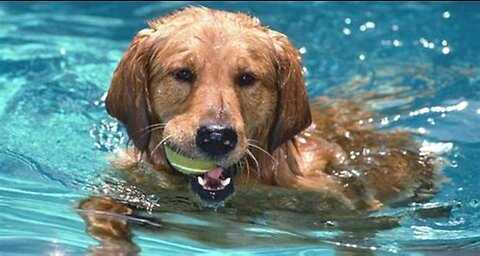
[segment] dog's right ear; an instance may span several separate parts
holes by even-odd
[[[115,70],[106,99],[106,108],[109,114],[117,119],[125,125],[129,137],[139,151],[145,151],[148,146],[150,138],[150,134],[147,129],[151,123],[151,110],[148,91],[149,83],[149,64],[152,53],[153,29],[145,29],[138,32]]]

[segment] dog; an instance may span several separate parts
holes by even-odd
[[[119,161],[125,169],[133,169],[139,166],[131,163],[146,163],[151,170],[164,176],[167,181],[186,184],[195,200],[207,207],[220,207],[234,196],[235,188],[243,183],[253,187],[257,184],[315,193],[333,198],[347,210],[375,211],[387,204],[427,199],[436,192],[434,156],[422,153],[409,134],[401,131],[387,132],[377,131],[367,122],[359,122],[374,117],[374,113],[356,104],[344,101],[333,103],[325,99],[309,101],[304,82],[300,54],[285,35],[261,25],[260,20],[241,13],[233,13],[200,7],[190,7],[148,23],[150,28],[139,31],[126,51],[116,69],[105,102],[108,113],[123,124],[134,147],[126,156],[127,161]],[[102,197],[92,197],[79,204],[90,234],[105,243],[130,244],[131,234],[125,221],[116,222],[91,213],[101,211],[131,216],[134,210],[126,204]],[[194,175],[185,175],[174,168],[165,155],[166,146],[186,158],[213,161],[216,167],[205,173]]]

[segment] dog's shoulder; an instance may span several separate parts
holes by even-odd
[[[387,203],[409,201],[420,201],[427,200],[435,194],[441,179],[439,169],[439,156],[423,150],[408,131],[382,131],[375,129],[374,124],[378,117],[376,113],[363,104],[350,101],[328,101],[324,99],[313,102],[312,107],[313,125],[296,137],[301,163],[305,177],[318,176],[319,172],[333,180],[327,187],[329,191],[340,190],[342,195],[356,209],[376,209]],[[326,186],[321,183],[316,186]]]

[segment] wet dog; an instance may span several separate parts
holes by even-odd
[[[141,162],[173,183],[185,183],[197,200],[206,206],[220,207],[234,195],[235,187],[241,184],[261,184],[317,193],[335,199],[346,209],[373,211],[388,203],[424,199],[435,192],[435,167],[429,154],[422,154],[407,132],[380,132],[359,121],[373,117],[374,113],[348,102],[331,103],[315,100],[309,103],[303,78],[300,54],[285,35],[262,26],[258,19],[239,13],[232,13],[204,8],[188,8],[181,11],[150,22],[148,28],[138,32],[115,70],[106,101],[107,111],[125,126],[135,149],[126,154],[130,160],[127,168],[135,168],[135,163]],[[85,211],[84,217],[92,234],[106,243],[129,235],[125,224],[117,224]],[[165,155],[166,149],[193,161],[207,161],[214,165],[202,173],[188,174],[179,171]],[[126,205],[100,197],[93,197],[81,203],[81,209],[110,212],[128,215],[134,211]]]

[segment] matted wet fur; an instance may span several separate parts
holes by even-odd
[[[296,191],[313,192],[319,199],[319,205],[310,207],[321,212],[372,212],[387,204],[426,200],[436,192],[436,175],[435,156],[421,152],[409,133],[398,131],[376,131],[368,121],[376,115],[362,105],[345,101],[315,100],[309,105],[303,79],[300,55],[284,35],[262,26],[258,20],[243,14],[236,14],[202,8],[189,8],[149,23],[151,28],[139,31],[115,71],[106,101],[107,111],[125,125],[135,148],[115,163],[123,168],[123,174],[146,190],[155,191],[156,186],[164,188],[188,188],[185,176],[171,168],[163,152],[163,143],[172,143],[196,158],[204,155],[190,143],[200,125],[206,122],[227,123],[238,135],[238,145],[228,156],[217,161],[218,166],[235,166],[238,170],[234,185],[254,186],[261,184],[262,189],[280,187]],[[89,197],[79,205],[89,233],[110,248],[120,248],[124,251],[139,251],[132,241],[127,219],[117,216],[135,216],[136,207],[128,202],[102,195]],[[140,165],[146,165],[162,182],[136,171]],[[194,81],[178,77],[178,71],[194,70]],[[244,86],[238,77],[244,78],[245,74],[252,75],[253,82]],[[228,203],[234,206],[242,202],[235,194]]]

